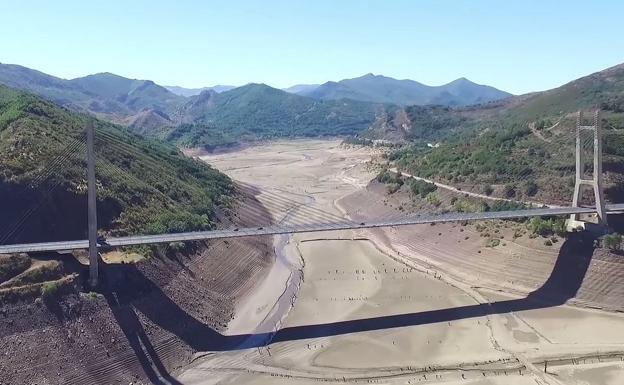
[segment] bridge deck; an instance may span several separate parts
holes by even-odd
[[[176,242],[231,238],[251,236],[285,234],[328,231],[399,226],[448,222],[458,222],[474,220],[505,219],[595,213],[597,209],[590,207],[563,207],[559,208],[543,208],[507,211],[470,213],[456,213],[419,215],[407,218],[359,223],[348,220],[337,223],[316,223],[307,225],[287,226],[273,226],[233,229],[228,229],[181,233],[152,235],[146,235],[111,238],[106,240],[106,245],[113,247]],[[0,254],[54,251],[65,251],[88,248],[88,240],[76,240],[74,241],[64,241],[8,245],[0,245]],[[618,213],[624,211],[624,204],[607,205],[607,213]]]

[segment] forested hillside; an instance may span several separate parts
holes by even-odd
[[[622,148],[624,137],[619,130],[624,129],[624,64],[585,77],[549,91],[513,98],[505,102],[456,110],[427,107],[408,107],[401,111],[404,117],[402,138],[413,143],[390,156],[402,168],[420,176],[446,181],[478,190],[494,192],[508,197],[541,198],[546,201],[564,201],[570,198],[573,185],[574,157],[574,130],[577,110],[591,111],[602,108],[601,122],[604,132],[605,169],[608,183],[607,194],[613,200],[621,201],[624,164]],[[434,149],[426,145],[427,140],[440,140],[440,146]],[[396,123],[386,127],[397,132],[400,128]]]
[[[181,110],[181,118],[185,123],[166,132],[164,138],[184,146],[200,146],[209,149],[220,146],[261,139],[269,139],[283,137],[306,137],[352,135],[360,132],[369,127],[378,114],[392,107],[376,104],[349,100],[335,101],[323,101],[292,94],[261,84],[252,84],[221,93],[205,92],[191,99]]]
[[[66,110],[40,98],[4,86],[0,86],[0,220],[0,243],[84,238],[86,226],[86,200],[84,127],[89,117]],[[234,192],[234,185],[226,176],[200,162],[185,157],[173,146],[162,142],[143,138],[113,124],[96,121],[96,136],[99,226],[103,231],[118,234],[125,234],[206,229],[214,225],[216,207],[227,205]]]

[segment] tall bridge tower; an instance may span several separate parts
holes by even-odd
[[[94,132],[95,131],[93,119],[89,119],[86,126],[87,158],[88,210],[88,230],[89,252],[89,278],[88,285],[92,288],[98,287],[99,275],[99,255],[97,241],[97,213],[95,163]]]
[[[589,187],[593,190],[598,220],[600,225],[607,225],[607,218],[603,191],[602,148],[602,134],[601,129],[600,110],[595,110],[593,125],[584,125],[583,116],[583,112],[579,111],[577,116],[576,129],[576,149],[575,153],[576,163],[576,170],[575,185],[572,206],[579,207],[584,189]],[[589,132],[593,134],[593,172],[588,176],[585,170],[585,155],[582,137],[585,132]],[[567,224],[568,230],[574,230],[579,228],[585,228],[585,222],[581,221],[579,214],[572,214]]]

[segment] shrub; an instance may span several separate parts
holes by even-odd
[[[60,281],[51,281],[49,282],[45,282],[41,287],[41,295],[45,298],[49,298],[55,296],[58,292],[62,286],[62,282]]]
[[[490,185],[486,185],[483,190],[484,194],[488,196],[490,196],[493,192],[494,190],[492,186]]]
[[[168,244],[168,248],[170,251],[177,252],[183,251],[186,247],[186,243],[182,242],[172,242]]]
[[[400,173],[398,174],[392,172],[386,169],[384,169],[377,175],[376,180],[381,183],[388,184],[393,183],[401,185],[403,185],[404,182],[402,178]]]
[[[386,185],[386,189],[388,194],[392,194],[399,190],[401,187],[402,186],[397,183],[390,183]]]
[[[562,236],[566,234],[565,220],[561,218],[554,218],[544,219],[539,217],[535,217],[530,220],[529,224],[529,228],[534,235],[539,235],[543,237],[547,237],[556,234]]]
[[[488,205],[486,202],[485,211],[494,211],[492,212],[500,211],[504,211],[521,210],[527,208],[524,204],[517,202],[513,202],[501,200],[497,200]]]
[[[487,242],[486,247],[492,247],[492,248],[500,245],[500,239],[496,238],[492,238]]]
[[[508,184],[504,186],[503,193],[506,198],[512,198],[516,196],[516,187],[513,185]]]
[[[435,184],[427,182],[422,180],[411,178],[409,184],[410,190],[413,195],[418,195],[422,198],[426,197],[428,194],[433,192],[437,190],[437,186]]]
[[[617,251],[621,250],[622,239],[622,235],[617,233],[613,233],[611,234],[605,235],[603,238],[603,246],[608,249],[612,251]]]
[[[534,196],[536,195],[538,191],[538,187],[536,183],[533,181],[529,181],[525,186],[525,194],[528,196]]]
[[[426,196],[427,203],[428,202],[436,207],[438,207],[441,205],[441,201],[438,197],[434,192],[430,193]]]

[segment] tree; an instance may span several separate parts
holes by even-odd
[[[525,192],[527,196],[533,196],[537,194],[538,190],[538,185],[533,181],[528,181],[525,187]]]
[[[437,190],[437,186],[435,184],[413,178],[412,178],[409,183],[411,191],[413,195],[418,195],[422,198],[426,197],[428,194]]]
[[[605,235],[603,239],[603,246],[607,248],[612,251],[617,251],[621,250],[622,239],[622,235],[617,233],[613,233],[611,234]]]
[[[512,198],[516,196],[516,187],[513,185],[508,184],[504,186],[503,194],[504,193],[505,198]]]

